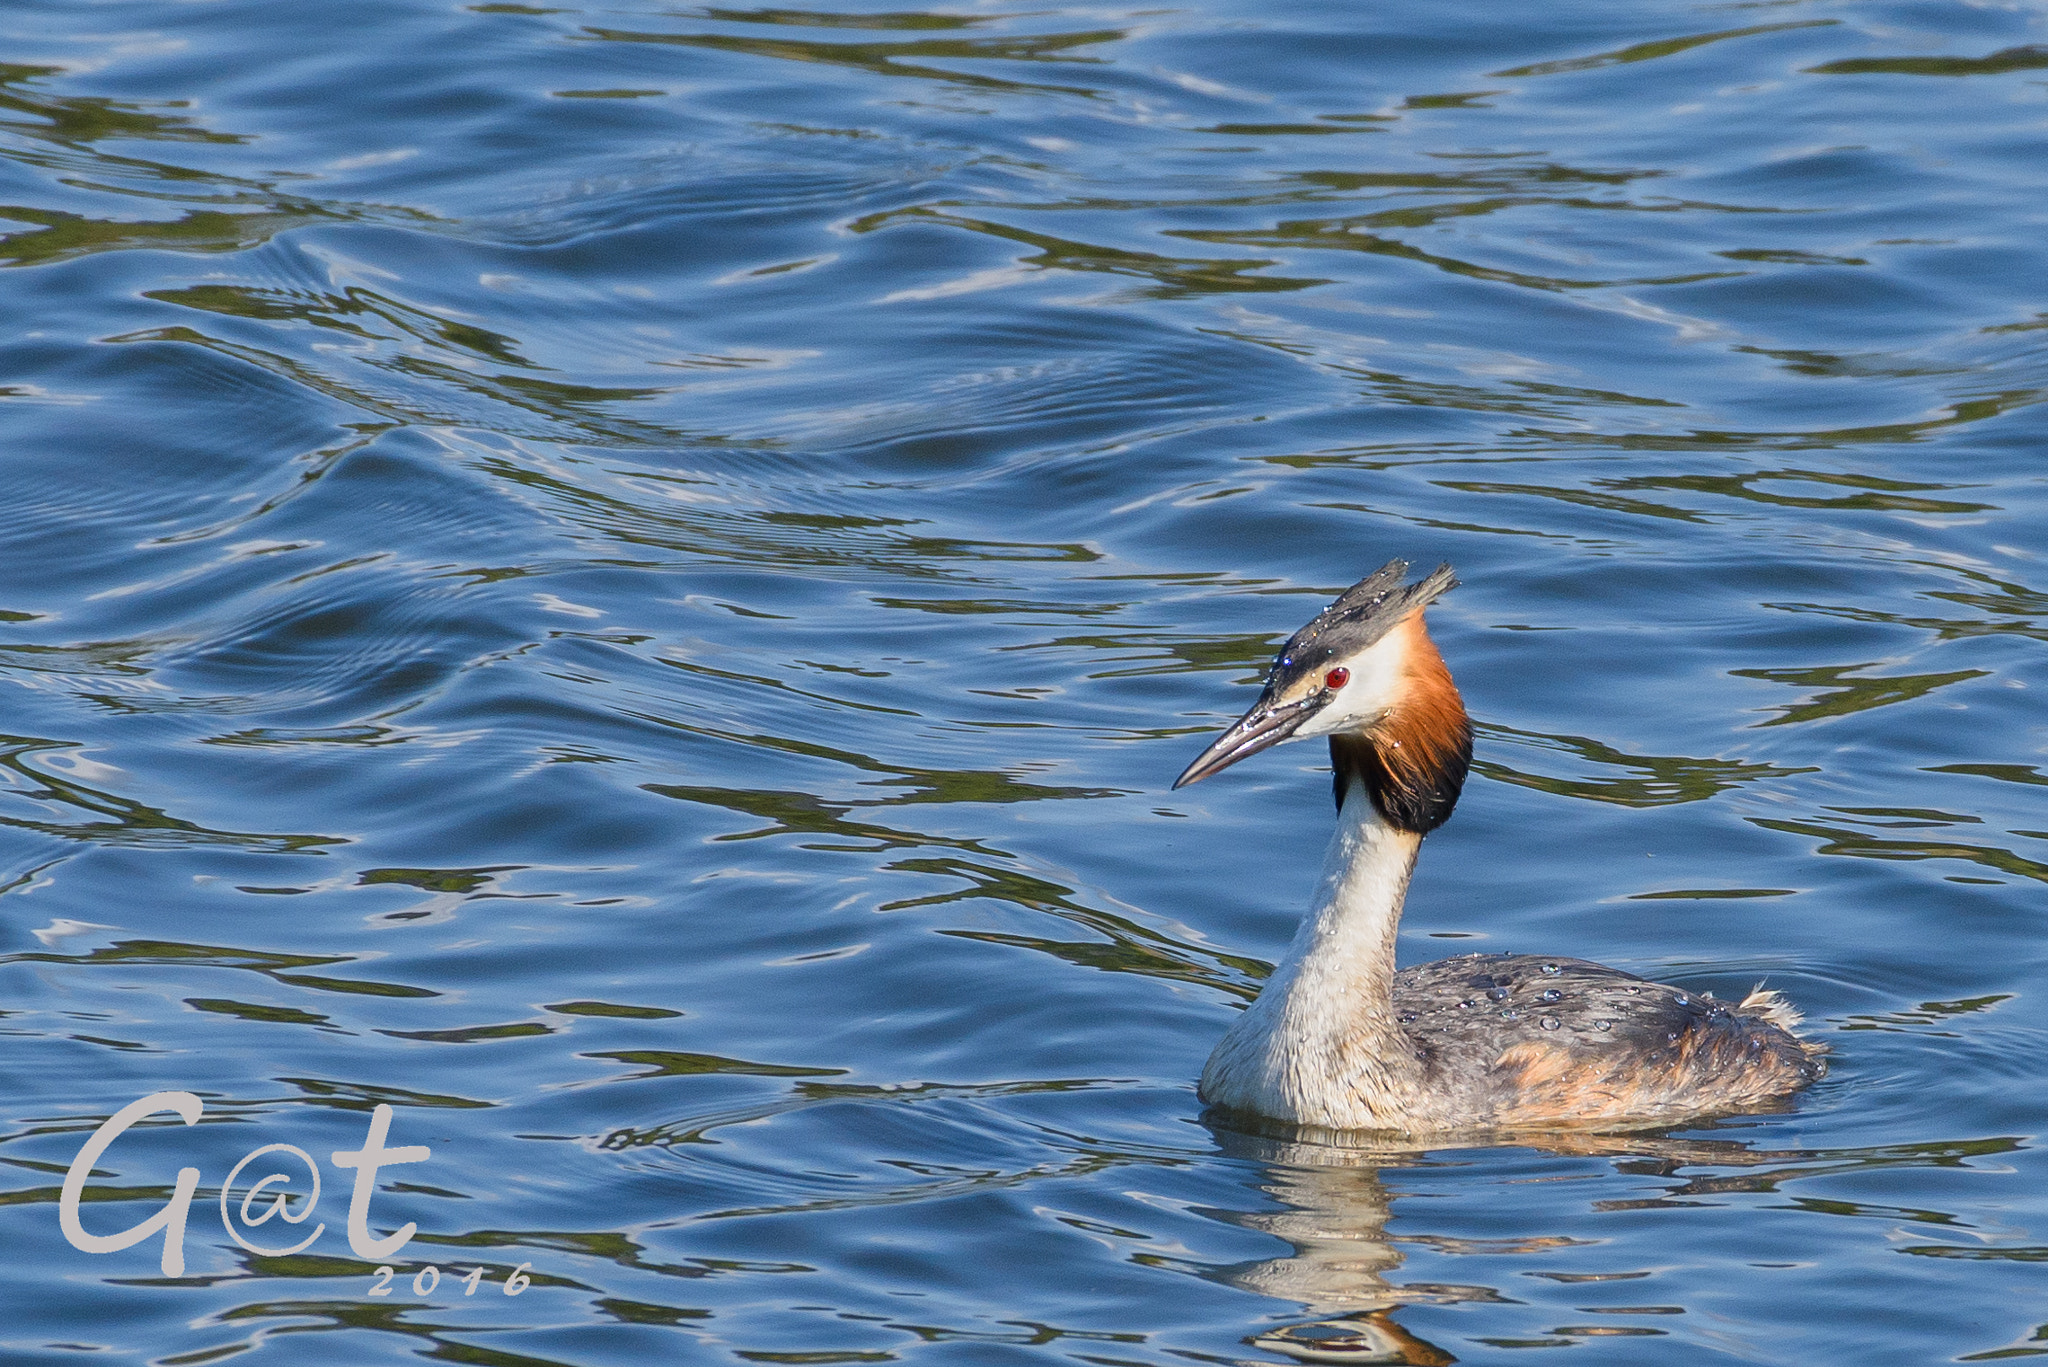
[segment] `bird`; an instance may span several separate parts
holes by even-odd
[[[1283,959],[1214,1049],[1201,1075],[1199,1097],[1221,1115],[1331,1130],[1417,1133],[1544,1128],[1646,1128],[1675,1121],[1775,1109],[1825,1072],[1825,1046],[1795,1033],[1801,1013],[1761,984],[1738,1003],[1571,957],[1474,953],[1396,970],[1395,937],[1422,838],[1451,817],[1472,760],[1472,730],[1463,700],[1424,623],[1424,610],[1459,582],[1448,563],[1410,585],[1407,563],[1396,558],[1345,591],[1281,647],[1256,702],[1179,774],[1176,790],[1287,740],[1327,737],[1339,815],[1310,908]]]

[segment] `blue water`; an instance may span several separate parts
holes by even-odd
[[[0,971],[2,1352],[20,1363],[1269,1363],[1290,1357],[1523,1363],[1532,1347],[1613,1363],[1925,1364],[2047,1354],[2048,1166],[2042,1158],[2048,536],[2048,11],[1966,3],[1258,4],[761,8],[23,1],[7,10],[0,87]],[[1247,702],[1270,651],[1334,592],[1394,555],[1461,573],[1432,623],[1480,728],[1476,771],[1455,819],[1427,842],[1404,929],[1404,962],[1477,949],[1570,953],[1730,996],[1763,979],[1804,1007],[1835,1066],[1790,1112],[1653,1135],[1411,1152],[1255,1139],[1204,1126],[1192,1079],[1293,931],[1331,816],[1317,746],[1283,749],[1179,794],[1170,779]],[[60,1190],[83,1144],[114,1112],[159,1091],[197,1098],[200,1124],[161,1111],[82,1173],[81,1227],[103,1239],[164,1209],[182,1167],[199,1175],[174,1277],[164,1235],[99,1254],[64,1236]],[[268,1255],[230,1239],[220,1189],[241,1156],[271,1144],[306,1151],[325,1182],[308,1222],[240,1226]],[[387,1259],[351,1248],[347,1170],[382,1105],[390,1144],[432,1155],[379,1173],[364,1235],[417,1228]]]

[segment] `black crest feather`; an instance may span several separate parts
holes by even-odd
[[[1447,562],[1411,586],[1401,583],[1409,568],[1408,562],[1396,558],[1345,591],[1290,638],[1276,659],[1268,682],[1286,683],[1299,675],[1315,672],[1335,656],[1351,654],[1374,644],[1413,611],[1432,603],[1459,583]]]

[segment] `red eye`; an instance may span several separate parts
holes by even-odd
[[[1341,689],[1349,682],[1350,672],[1347,668],[1340,666],[1332,669],[1325,675],[1324,682],[1326,689],[1333,691]]]

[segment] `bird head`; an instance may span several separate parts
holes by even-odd
[[[1449,818],[1470,760],[1470,727],[1460,696],[1422,621],[1425,608],[1458,582],[1447,564],[1412,585],[1404,584],[1407,562],[1394,560],[1349,589],[1291,637],[1275,658],[1258,701],[1185,769],[1173,786],[1189,785],[1285,740],[1329,736],[1340,806],[1353,779],[1361,780],[1382,816],[1401,829],[1426,832]]]

